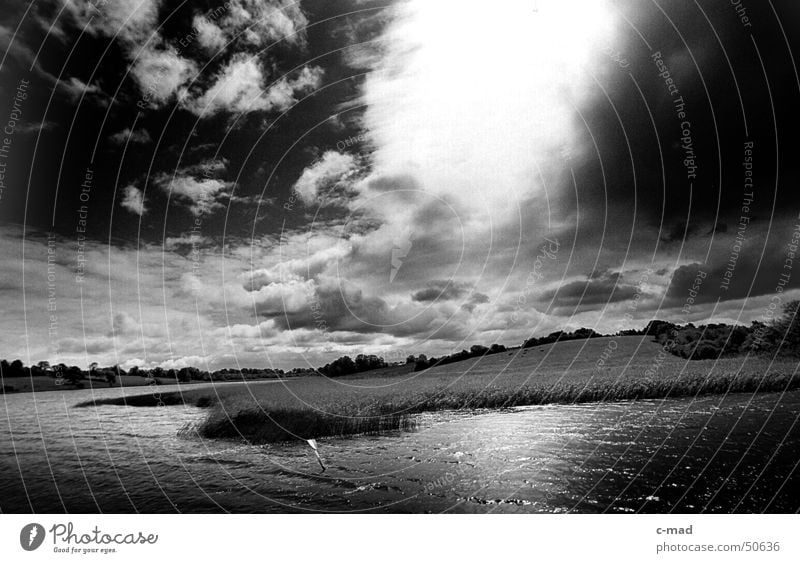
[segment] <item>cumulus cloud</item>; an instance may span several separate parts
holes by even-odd
[[[178,175],[174,177],[162,175],[156,178],[156,184],[166,193],[181,202],[188,205],[189,210],[196,216],[207,214],[224,207],[219,200],[225,197],[225,192],[231,188],[233,184],[212,178],[198,178],[186,175]]]
[[[144,203],[144,196],[143,192],[133,185],[128,185],[123,192],[123,198],[120,205],[132,213],[141,216],[145,214],[147,210]]]
[[[518,3],[503,0],[496,10],[486,11],[485,3],[469,0],[459,4],[459,26],[451,25],[452,8],[425,0],[411,0],[392,8],[392,21],[381,34],[379,57],[359,57],[359,64],[371,65],[358,102],[366,108],[360,127],[370,147],[369,172],[363,175],[354,157],[330,151],[302,172],[293,190],[307,204],[324,194],[334,193],[333,202],[345,207],[347,231],[343,236],[352,250],[337,261],[335,269],[316,275],[316,290],[324,316],[334,329],[353,332],[382,331],[398,336],[446,338],[508,325],[493,317],[503,300],[470,290],[478,284],[499,289],[525,278],[528,272],[514,266],[527,251],[518,247],[545,236],[549,225],[544,195],[544,182],[560,180],[567,173],[563,159],[555,158],[565,148],[580,156],[582,147],[574,109],[590,96],[591,78],[584,70],[594,53],[593,43],[609,37],[608,14],[601,2],[582,2],[579,11],[552,3],[539,14]],[[313,326],[313,316],[306,309],[275,321],[290,326]],[[418,286],[422,278],[465,280],[460,283]],[[475,68],[491,68],[494,80],[485,80]],[[347,189],[347,198],[335,197]]]
[[[132,62],[131,73],[144,96],[156,106],[160,106],[179,91],[180,87],[198,71],[194,62],[180,56],[174,47],[166,44],[157,30],[161,0],[106,0],[102,2],[87,0],[65,0],[64,5],[65,12],[72,18],[74,25],[92,35],[101,35],[117,40]]]
[[[232,0],[226,15],[220,19],[220,25],[226,29],[230,34],[239,36],[243,42],[256,46],[266,46],[278,40],[284,40],[290,44],[303,45],[305,41],[304,29],[308,24],[307,19],[300,7],[300,3],[292,0]]]
[[[207,17],[203,15],[196,15],[193,20],[193,26],[197,33],[197,41],[206,51],[212,54],[216,53],[225,46],[228,40],[227,36],[223,30]]]
[[[283,111],[296,102],[295,96],[318,87],[323,71],[317,67],[304,67],[294,78],[282,77],[276,82],[268,86],[262,69],[256,58],[241,54],[234,57],[215,77],[212,85],[201,95],[186,102],[186,108],[199,116],[210,116],[222,111],[238,113],[246,113],[256,111]]]
[[[197,67],[194,62],[179,55],[174,47],[149,47],[139,53],[130,72],[137,81],[146,100],[156,106],[161,106],[181,90],[185,83],[197,74]]]
[[[94,36],[102,35],[118,41],[132,65],[131,73],[145,99],[157,107],[163,105],[174,95],[180,92],[182,86],[198,72],[194,62],[181,56],[174,46],[167,43],[158,31],[158,18],[162,0],[106,0],[99,2],[88,0],[64,0],[64,8],[75,26]],[[79,85],[73,83],[73,89],[77,89]]]
[[[327,151],[322,158],[309,167],[305,169],[295,184],[294,189],[307,204],[319,199],[321,192],[327,192],[325,196],[330,196],[330,190],[353,176],[358,168],[355,158],[349,154],[344,154],[334,151]]]
[[[162,0],[106,0],[102,2],[97,2],[93,0],[62,0],[65,12],[73,18],[78,27],[85,27],[88,33],[95,35],[101,34],[110,37],[116,37],[129,45],[141,44],[149,38],[157,24],[159,8]]]

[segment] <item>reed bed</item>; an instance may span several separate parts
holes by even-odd
[[[209,417],[196,429],[200,436],[208,438],[243,439],[256,444],[301,439],[368,434],[383,434],[393,432],[414,430],[417,426],[417,415],[428,412],[482,409],[498,409],[522,406],[553,404],[573,404],[595,402],[612,402],[701,396],[710,394],[772,392],[800,389],[800,379],[784,373],[772,373],[765,376],[760,374],[741,375],[725,374],[703,377],[696,375],[684,380],[668,381],[650,379],[617,383],[607,382],[584,385],[573,383],[548,386],[526,385],[520,388],[496,388],[464,390],[442,390],[409,397],[387,397],[384,401],[361,404],[346,403],[327,405],[324,411],[311,406],[290,408],[250,408],[233,412],[220,406],[215,407]]]

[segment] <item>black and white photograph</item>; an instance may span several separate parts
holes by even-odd
[[[646,515],[686,524],[663,532],[648,520],[649,558],[697,535],[703,515],[798,515],[800,500],[800,3],[788,0],[3,0],[0,17],[0,515],[37,515],[14,524],[0,550],[15,560],[41,544],[50,552],[119,543],[102,518],[81,536],[64,515],[180,515],[271,515],[327,515],[306,530],[345,515],[418,515],[476,514],[489,525],[493,516],[613,515],[617,529]],[[710,549],[777,561],[790,547],[760,532]]]

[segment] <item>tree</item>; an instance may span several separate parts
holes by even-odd
[[[356,372],[356,363],[348,356],[344,356],[326,365],[318,370],[324,375],[330,377],[336,377],[351,374]]]
[[[24,377],[26,374],[24,365],[22,361],[17,359],[10,363],[8,370],[9,374],[5,377]]]
[[[67,381],[69,383],[73,385],[78,385],[81,379],[83,379],[83,372],[76,366],[71,366],[65,370],[64,377]]]
[[[800,355],[800,301],[794,300],[784,304],[781,315],[774,321],[773,326],[777,333],[778,339],[777,345],[783,339],[783,344],[780,349],[781,352],[794,356]]]
[[[651,320],[648,324],[644,331],[645,335],[652,336],[657,340],[660,340],[664,335],[668,339],[670,333],[674,331],[677,327],[675,324],[667,321],[655,320]]]
[[[178,381],[183,382],[189,382],[195,379],[200,379],[200,372],[198,368],[194,367],[184,367],[179,370],[177,377]]]
[[[481,356],[485,355],[489,352],[489,348],[485,346],[481,345],[474,345],[470,347],[470,356]]]
[[[771,326],[759,321],[753,321],[748,330],[748,335],[745,341],[740,347],[740,352],[744,353],[751,352],[756,354],[763,353],[769,353],[780,340],[777,336],[777,331]]]

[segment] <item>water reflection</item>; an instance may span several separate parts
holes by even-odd
[[[798,471],[800,392],[628,403],[534,407],[498,412],[426,415],[421,431],[410,434],[319,441],[329,471],[321,473],[310,449],[300,443],[261,447],[178,435],[178,430],[202,419],[204,412],[194,407],[126,408],[107,406],[83,409],[71,406],[91,397],[119,394],[119,389],[100,390],[10,395],[0,398],[3,418],[0,440],[0,508],[4,512],[248,512],[320,511],[455,512],[796,512],[800,507]]]

